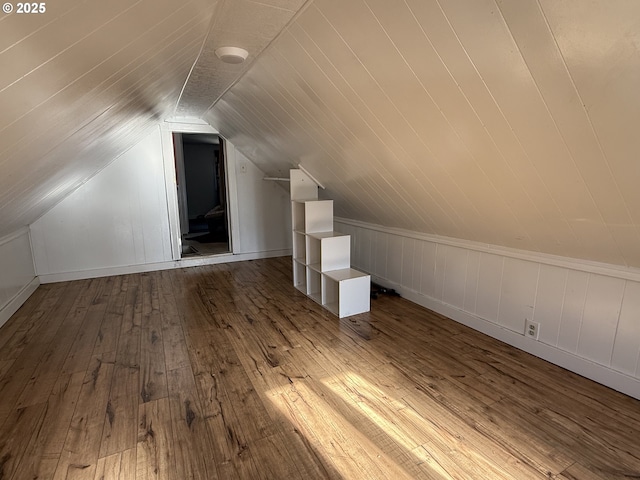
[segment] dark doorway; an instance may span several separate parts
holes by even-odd
[[[199,134],[175,133],[174,144],[178,185],[178,196],[182,242],[182,256],[212,255],[230,252],[225,163],[223,141],[217,134]]]

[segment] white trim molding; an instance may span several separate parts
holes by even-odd
[[[28,235],[29,233],[29,227],[24,227],[12,233],[0,238],[0,246],[1,246],[24,235]]]
[[[467,240],[422,233],[398,228],[382,226],[340,217],[335,217],[335,222],[412,239],[421,240],[444,245],[448,245],[513,258],[591,273],[640,282],[640,268],[628,267],[560,256],[539,252],[535,252],[488,244]]]

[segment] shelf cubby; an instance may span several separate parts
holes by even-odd
[[[306,242],[307,264],[320,264],[319,268],[321,272],[332,270],[342,269],[350,267],[350,236],[337,232],[331,231],[308,234],[306,237]]]
[[[304,264],[294,260],[293,263],[293,271],[294,287],[296,288],[306,295],[307,291],[306,268]]]
[[[370,276],[366,274],[350,268],[336,270],[323,273],[322,278],[323,283],[322,288],[323,293],[322,300],[322,304],[329,310],[340,318],[366,312],[370,310]]]
[[[307,279],[307,295],[315,301],[320,304],[322,304],[322,278],[321,273],[308,266],[307,267],[306,271]]]
[[[306,250],[306,239],[304,234],[297,232],[293,232],[293,259],[302,263],[307,263],[306,260],[307,255]]]

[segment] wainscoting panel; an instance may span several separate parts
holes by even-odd
[[[640,399],[640,270],[524,251],[396,229],[340,218],[335,221],[335,229],[352,235],[352,259],[356,267],[372,274],[373,280],[394,289],[405,297],[531,353]],[[528,319],[539,324],[539,340],[525,337],[525,324]]]
[[[0,239],[0,327],[10,318],[35,290],[39,284],[35,274],[34,264],[31,249],[28,229],[25,228],[13,234]]]
[[[640,378],[640,357],[639,353],[640,333],[640,283],[632,282],[627,282],[626,284],[623,301],[618,324],[611,363],[611,368]]]

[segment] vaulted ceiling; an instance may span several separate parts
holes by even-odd
[[[46,3],[43,13],[19,14],[15,2],[13,14],[0,14],[0,237],[32,222],[115,158],[143,138],[148,130],[171,116],[199,116],[240,76],[289,21],[302,4],[303,0],[119,0],[99,1],[58,0]],[[214,54],[215,49],[229,44],[244,47],[251,53],[243,65],[224,65]]]
[[[640,268],[640,134],[640,3],[636,0],[314,0],[220,0],[109,2],[59,0],[44,14],[0,16],[0,235],[28,224],[140,138],[151,127],[170,115],[203,117],[268,174],[282,176],[299,162],[323,183],[339,215],[386,226]],[[226,43],[249,49],[249,60],[239,67],[221,64],[213,51]]]

